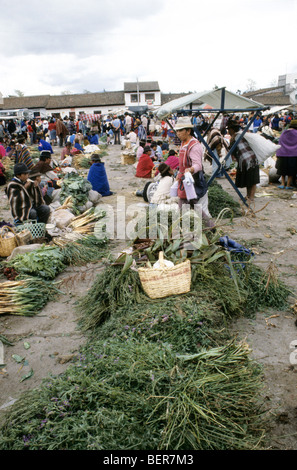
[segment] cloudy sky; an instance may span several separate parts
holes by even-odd
[[[78,93],[122,90],[125,81],[158,81],[162,92],[197,92],[225,86],[230,91],[245,91],[253,84],[256,88],[269,87],[277,84],[278,75],[297,73],[297,58],[293,38],[296,25],[297,0],[86,0],[52,0],[48,2],[37,0],[0,0],[0,59],[1,67],[0,90],[3,96],[14,95],[18,89],[27,96],[43,94],[58,95],[65,92]]]

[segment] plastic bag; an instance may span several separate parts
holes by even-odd
[[[193,199],[196,199],[197,197],[196,190],[195,192],[194,180],[190,172],[185,172],[185,175],[183,181],[184,188],[186,193],[187,199],[189,201]]]
[[[175,181],[171,187],[170,190],[170,196],[173,197],[177,197],[178,195],[178,181]]]
[[[272,141],[266,139],[262,136],[256,133],[247,132],[244,137],[254,152],[260,165],[264,163],[269,157],[272,157],[281,146],[273,143]]]

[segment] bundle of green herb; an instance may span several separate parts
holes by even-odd
[[[70,366],[65,374],[46,380],[41,389],[29,392],[13,405],[0,432],[0,450],[7,450],[130,450],[172,450],[246,450],[259,448],[263,438],[263,404],[260,399],[262,386],[261,369],[249,358],[249,351],[246,345],[229,342],[224,346],[201,351],[193,355],[177,355],[166,345],[159,346],[150,342],[133,340],[125,341],[111,339],[107,341],[98,341],[83,349],[78,363]]]

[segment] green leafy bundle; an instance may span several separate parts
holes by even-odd
[[[77,213],[77,208],[84,205],[88,200],[88,194],[92,187],[91,183],[86,179],[81,176],[77,173],[71,172],[72,173],[67,173],[63,179],[60,195],[60,201],[63,205],[63,202],[68,198],[66,197],[71,197],[73,202],[74,209]]]
[[[148,450],[152,449],[197,450],[247,450],[258,447],[263,437],[263,409],[259,398],[262,387],[261,372],[259,366],[250,360],[247,345],[230,342],[223,346],[202,351],[192,355],[177,355],[167,345],[159,345],[146,341],[111,339],[107,341],[97,341],[82,350],[78,363],[70,366],[65,374],[47,380],[41,389],[30,392],[15,404],[0,432],[0,450],[108,450]]]

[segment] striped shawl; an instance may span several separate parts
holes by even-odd
[[[32,180],[28,180],[30,183],[29,187],[25,188],[23,184],[14,178],[7,186],[7,196],[10,204],[12,215],[15,220],[23,221],[28,220],[30,211],[34,207],[38,207],[43,204],[45,204],[42,195],[41,191],[39,187],[35,187]]]

